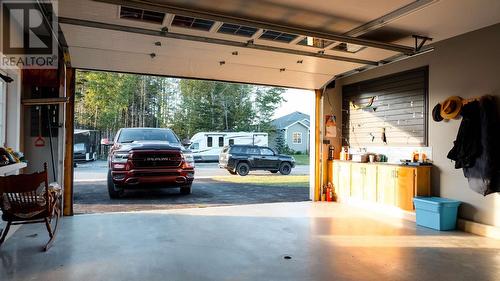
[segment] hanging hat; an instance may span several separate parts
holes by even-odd
[[[447,119],[453,119],[457,117],[460,113],[462,108],[462,98],[461,98],[457,96],[453,96],[448,98],[441,104],[441,110],[440,114],[442,118]]]
[[[436,104],[432,111],[432,117],[435,122],[439,122],[443,120],[443,117],[441,115],[441,104],[439,103],[437,104]]]

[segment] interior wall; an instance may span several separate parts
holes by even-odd
[[[465,99],[489,94],[497,97],[500,111],[500,80],[498,76],[500,72],[500,53],[498,47],[500,43],[500,23],[492,26],[436,43],[434,51],[398,62],[393,63],[337,80],[335,88],[328,89],[324,110],[326,114],[332,111],[337,117],[337,123],[341,125],[341,87],[345,85],[386,75],[428,65],[429,69],[429,106],[430,110],[438,103],[450,96],[460,96]],[[434,195],[459,200],[463,202],[459,210],[459,217],[489,225],[500,227],[500,193],[491,194],[487,196],[480,195],[470,189],[461,169],[455,169],[454,164],[446,157],[453,144],[460,124],[460,120],[452,120],[448,122],[434,122],[429,114],[429,145],[433,151],[434,166],[432,176],[432,190]],[[332,140],[339,148],[342,140],[338,137]]]
[[[21,149],[20,145],[21,125],[21,98],[20,89],[21,85],[20,78],[20,72],[17,70],[10,70],[6,72],[15,80],[7,85],[6,112],[6,116],[5,145],[12,148],[17,151]]]

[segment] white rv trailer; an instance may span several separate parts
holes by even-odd
[[[218,161],[218,158],[224,146],[233,145],[247,145],[268,146],[268,133],[244,132],[198,132],[191,139],[190,149],[193,153],[195,161],[202,162]]]

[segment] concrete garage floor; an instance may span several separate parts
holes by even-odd
[[[299,203],[282,203],[130,213],[116,213],[85,215],[65,218],[54,247],[45,253],[40,251],[47,238],[43,225],[23,225],[0,249],[0,280],[107,280],[340,280],[497,280],[500,275],[500,241],[458,232],[439,232],[417,226],[412,222],[340,204],[303,202]]]

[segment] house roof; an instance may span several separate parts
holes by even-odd
[[[308,127],[309,127],[310,123],[309,118],[310,120],[310,116],[304,113],[302,113],[297,111],[273,120],[271,123],[278,129],[285,129],[291,125],[297,122],[300,122]]]

